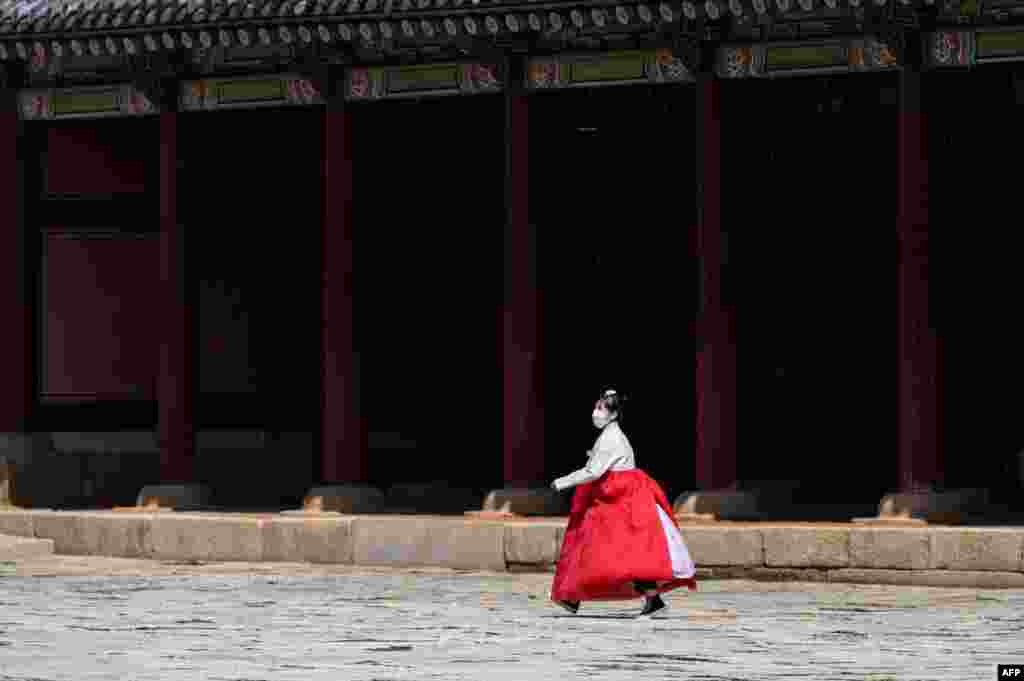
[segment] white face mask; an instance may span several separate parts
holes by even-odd
[[[595,427],[602,430],[612,419],[606,411],[598,410],[594,410],[592,414],[592,421]]]

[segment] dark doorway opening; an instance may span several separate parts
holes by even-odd
[[[1017,224],[1020,192],[1015,172],[1024,149],[1024,137],[1018,127],[1024,101],[1024,71],[1019,64],[1002,64],[961,72],[932,73],[929,90],[936,95],[929,109],[931,125],[930,192],[932,239],[932,289],[933,317],[942,344],[944,364],[944,397],[945,485],[950,488],[988,487],[995,503],[994,514],[1006,520],[1006,509],[1024,513],[1024,462],[1020,455],[1024,447],[1024,422],[1020,417],[1020,395],[1024,374],[1024,325],[1020,313],[1020,255],[1024,246],[1024,236]]]
[[[197,391],[195,421],[197,430],[229,432],[212,438],[200,436],[197,475],[215,490],[217,504],[228,506],[297,506],[318,472],[320,352],[321,111],[313,109],[270,109],[179,114],[179,217],[185,229],[186,270],[195,310]],[[252,434],[257,430],[273,433],[267,443]],[[239,481],[239,470],[247,471],[245,483]]]
[[[503,181],[503,101],[500,95],[373,103],[353,107],[354,153],[355,340],[360,366],[360,406],[369,434],[371,478],[378,485],[445,481],[456,487],[483,489],[502,485],[500,310],[502,277]]]
[[[633,86],[550,93],[531,99],[530,185],[531,219],[538,229],[540,272],[544,312],[545,462],[549,478],[564,475],[582,466],[597,434],[589,420],[592,407],[604,388],[614,388],[630,396],[623,425],[635,449],[638,465],[662,483],[670,497],[692,486],[694,475],[694,347],[692,333],[696,277],[689,236],[694,222],[693,86]]]
[[[747,124],[730,127],[732,139],[724,163],[724,219],[729,227],[729,265],[738,306],[738,368],[739,476],[742,481],[783,480],[800,484],[791,496],[800,512],[821,519],[833,513],[847,520],[852,512],[873,515],[880,497],[896,483],[896,394],[895,145],[896,121],[895,74],[743,83]]]

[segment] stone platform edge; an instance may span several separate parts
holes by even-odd
[[[565,531],[566,519],[501,520],[454,516],[308,515],[201,513],[122,513],[99,511],[0,510],[0,534],[52,540],[56,554],[209,562],[296,562],[405,567],[419,566],[515,572],[553,570]],[[949,586],[1024,588],[1024,528],[919,527],[685,526],[681,530],[703,578],[735,578]]]

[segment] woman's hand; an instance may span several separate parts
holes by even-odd
[[[552,481],[552,482],[550,485],[551,489],[558,491],[557,481]]]

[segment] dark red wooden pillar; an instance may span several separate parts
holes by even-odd
[[[160,171],[160,276],[162,304],[159,316],[162,322],[159,359],[158,396],[158,433],[161,455],[161,483],[189,483],[193,482],[194,438],[193,410],[195,382],[193,321],[194,317],[193,302],[186,267],[187,250],[184,226],[179,222],[178,205],[178,137],[179,115],[172,106],[166,106],[159,117]],[[173,103],[173,96],[168,96],[165,103]]]
[[[0,224],[0,378],[0,433],[26,432],[34,397],[33,384],[34,349],[33,344],[33,307],[30,280],[28,234],[24,216],[25,195],[23,154],[24,150],[23,124],[18,115],[13,90],[0,91],[0,210],[4,211]]]
[[[900,492],[926,491],[941,482],[943,470],[938,432],[939,344],[929,313],[929,181],[927,112],[922,103],[922,76],[919,70],[907,68],[900,73],[897,147],[897,216],[898,262],[897,282],[898,310],[897,324],[898,346],[898,466]]]
[[[331,97],[323,113],[322,191],[323,211],[321,262],[322,365],[321,402],[322,417],[321,446],[321,475],[323,483],[357,483],[367,481],[369,473],[366,431],[357,408],[355,374],[353,303],[353,193],[352,114],[339,93]]]
[[[696,105],[696,164],[698,221],[697,228],[697,248],[701,270],[702,306],[697,323],[698,343],[696,362],[697,416],[696,478],[698,489],[705,490],[730,488],[735,484],[737,474],[736,421],[737,395],[736,354],[733,311],[723,292],[723,265],[726,256],[722,220],[722,169],[721,165],[722,135],[721,83],[712,74],[702,74],[697,82]]]
[[[523,62],[519,59],[511,59],[506,74],[505,115],[505,204],[503,314],[502,324],[504,481],[508,487],[528,487],[545,481],[543,413],[540,404],[540,327],[541,317],[537,265],[537,235],[529,213],[529,100],[523,88]]]

